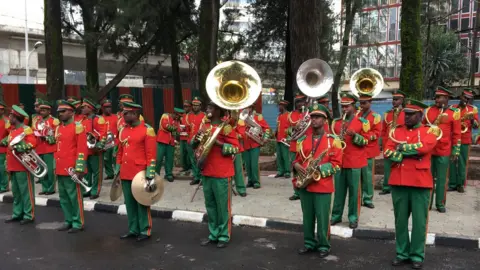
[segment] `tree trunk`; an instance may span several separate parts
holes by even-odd
[[[290,103],[289,107],[293,109],[294,103],[294,97],[293,93],[294,81],[294,73],[292,69],[291,61],[291,57],[290,34],[289,22],[290,20],[288,19],[290,15],[290,8],[288,7],[286,38],[285,57],[285,80],[284,99],[291,102]]]
[[[200,4],[200,19],[198,53],[198,77],[200,94],[204,104],[209,100],[206,91],[205,82],[209,72],[216,65],[217,55],[217,44],[219,21],[219,12],[220,4],[219,0],[202,0]]]
[[[59,0],[44,0],[44,7],[45,53],[47,76],[46,80],[47,86],[47,96],[50,101],[55,101],[65,97],[64,88],[64,77],[63,52],[61,14],[61,5]]]
[[[183,104],[182,97],[182,88],[180,74],[178,54],[178,47],[176,38],[177,34],[176,35],[177,31],[175,23],[175,17],[173,17],[169,23],[169,31],[170,53],[171,61],[172,73],[174,88],[174,106],[180,108],[181,108]]]
[[[84,9],[82,9],[82,15],[84,30],[84,38],[86,57],[86,83],[87,89],[90,95],[93,95],[89,98],[94,98],[99,89],[98,59],[98,48],[97,35],[94,24],[95,22],[93,14],[94,14],[94,5],[86,5]]]
[[[480,7],[477,6],[476,21],[476,25],[473,26],[473,39],[472,44],[470,70],[471,70],[470,77],[470,86],[473,88],[475,85],[475,74],[476,70],[475,70],[477,58],[476,60],[476,54],[478,47],[478,31],[480,31]]]
[[[400,89],[406,93],[408,97],[420,100],[423,100],[424,96],[423,82],[422,61],[422,43],[420,31],[420,22],[421,0],[403,0],[401,8],[401,50],[402,52],[400,82]]]
[[[291,67],[294,72],[297,72],[299,67],[305,61],[314,58],[322,59],[328,61],[328,53],[325,48],[325,44],[322,43],[324,33],[322,33],[322,27],[327,18],[325,10],[329,8],[329,2],[324,0],[290,0],[289,28],[290,30]],[[298,88],[297,84],[293,82],[293,92],[297,92]]]
[[[342,40],[343,38],[340,54],[339,64],[337,68],[332,89],[332,98],[331,96],[332,105],[333,117],[336,118],[340,116],[340,111],[338,97],[338,92],[342,82],[341,80],[343,75],[347,60],[347,56],[349,48],[349,42],[350,34],[352,29],[355,16],[361,5],[361,0],[346,0],[344,5],[345,7],[345,25]]]

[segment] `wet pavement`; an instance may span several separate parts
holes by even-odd
[[[138,243],[133,240],[120,240],[118,236],[127,231],[127,220],[125,216],[94,212],[85,212],[86,227],[85,231],[74,235],[56,231],[57,227],[61,226],[62,217],[61,208],[36,206],[36,223],[27,225],[2,223],[11,213],[12,204],[0,204],[0,270],[45,269],[144,269],[148,270],[173,269],[301,269],[392,269],[389,262],[395,255],[394,243],[390,241],[372,241],[352,239],[332,239],[332,254],[324,260],[312,255],[301,256],[296,254],[296,250],[302,246],[302,234],[243,227],[234,227],[230,245],[225,249],[218,249],[214,246],[204,247],[199,246],[199,240],[207,236],[207,224],[187,223],[158,219],[153,220],[153,237],[146,242]],[[479,252],[439,247],[428,247],[424,269],[480,269],[480,260],[477,259]],[[406,266],[394,269],[410,269]]]

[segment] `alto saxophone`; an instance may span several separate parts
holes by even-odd
[[[463,134],[467,132],[469,128],[467,124],[468,121],[471,121],[471,123],[474,119],[474,112],[470,111],[468,111],[468,107],[466,107],[467,111],[461,118],[461,133]],[[473,123],[472,124],[473,126]]]
[[[427,116],[427,112],[425,115],[425,118],[428,124],[434,135],[436,135],[438,141],[439,140],[442,138],[443,134],[443,133],[439,126],[441,119],[442,118],[444,113],[445,107],[446,106],[442,105],[440,112],[433,123],[433,124],[430,122]]]
[[[321,178],[321,174],[319,170],[318,172],[318,166],[326,154],[329,148],[328,148],[322,152],[317,158],[309,161],[305,170],[305,174],[299,172],[296,179],[297,179],[296,186],[299,188],[305,188],[311,183],[314,181],[319,181]]]
[[[339,136],[341,141],[345,141],[345,134],[347,129],[346,124],[346,118],[347,114],[345,112],[342,117],[342,123],[341,127],[340,134]]]

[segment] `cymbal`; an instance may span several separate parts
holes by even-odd
[[[152,192],[150,192],[145,189],[146,181],[145,174],[145,170],[138,172],[132,181],[131,191],[136,201],[141,204],[145,206],[150,206],[154,204],[159,201],[162,197],[164,192],[164,180],[157,174],[155,174],[154,183],[155,181],[156,189]]]
[[[110,193],[110,197],[111,201],[115,201],[121,197],[123,193],[121,181],[119,178],[119,173],[116,175],[115,176],[111,186]]]

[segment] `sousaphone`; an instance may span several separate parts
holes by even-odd
[[[145,206],[150,206],[154,204],[159,201],[162,197],[164,192],[164,180],[157,173],[153,179],[154,183],[150,191],[147,185],[147,181],[145,177],[145,170],[142,171],[138,172],[135,176],[132,181],[131,189],[133,196],[137,202]]]
[[[384,81],[382,76],[377,70],[370,68],[363,68],[356,71],[352,76],[350,80],[350,89],[353,95],[358,97],[362,94],[370,94],[373,98],[379,95],[383,90],[384,85]]]

